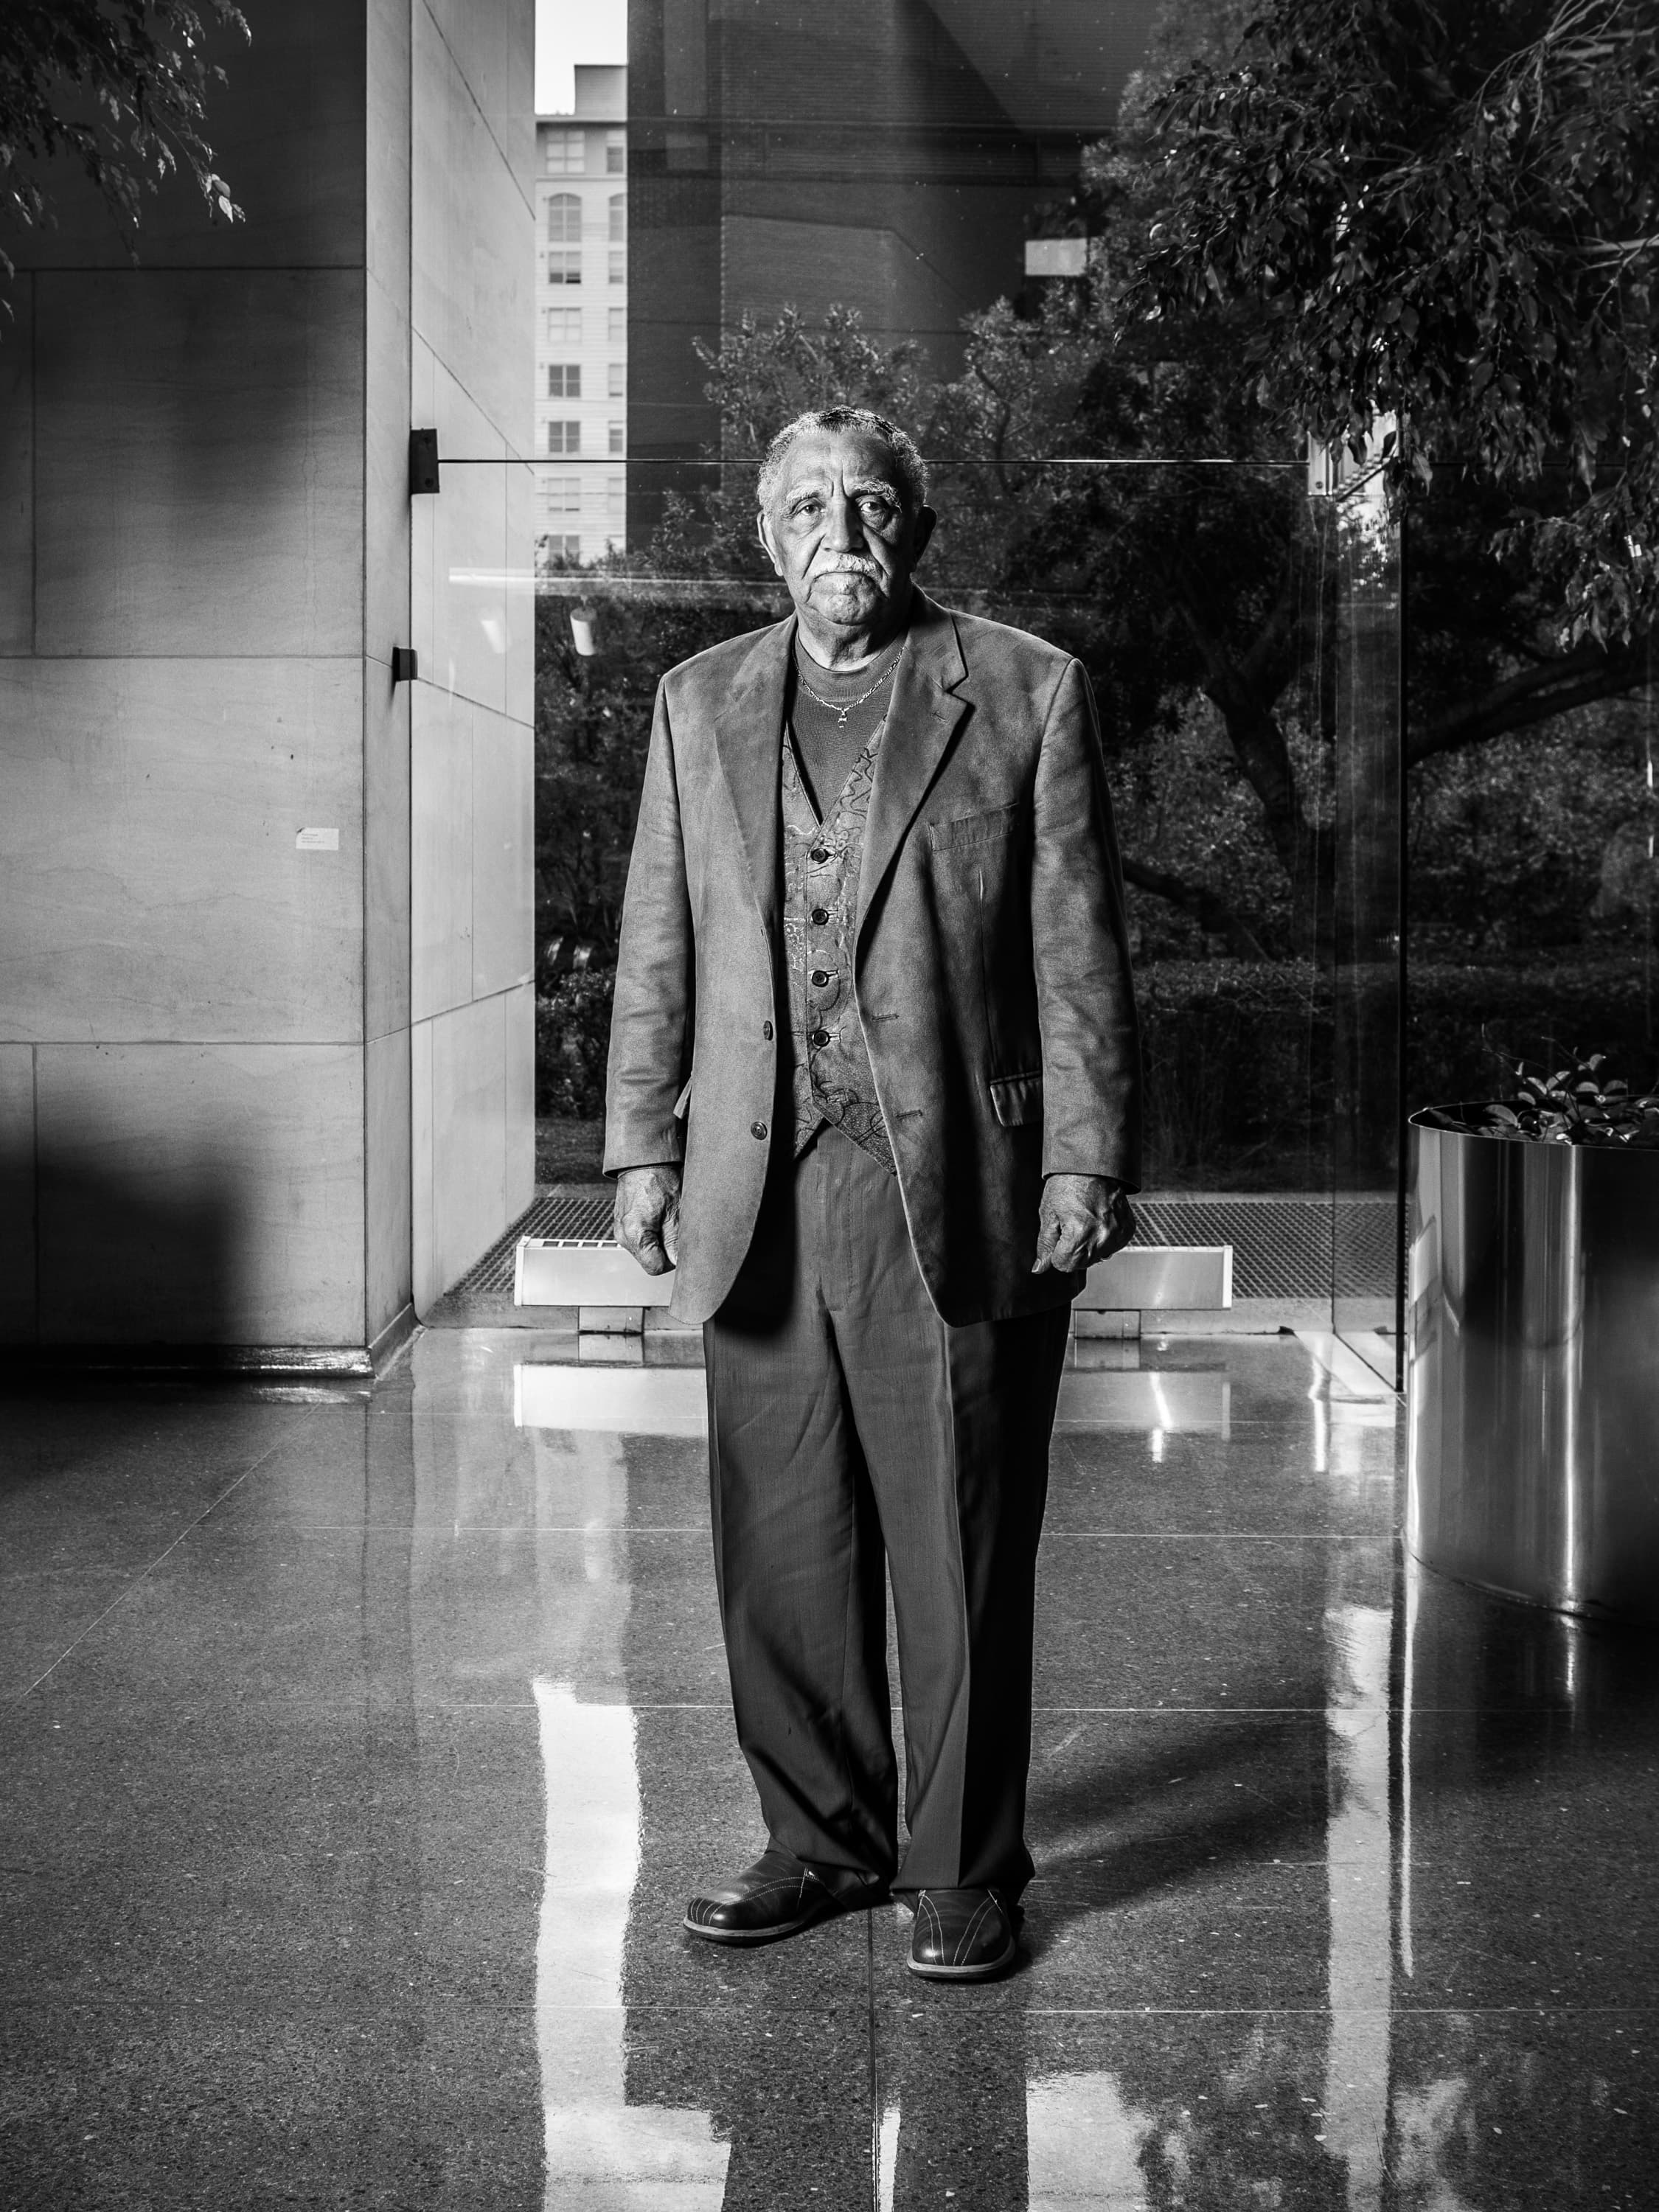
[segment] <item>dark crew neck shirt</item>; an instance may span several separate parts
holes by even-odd
[[[785,713],[803,781],[815,811],[821,820],[836,802],[859,756],[887,712],[895,680],[893,672],[902,648],[902,636],[890,641],[882,653],[857,670],[844,673],[822,666],[807,653],[797,634]],[[806,687],[835,707],[823,707],[808,695]],[[834,708],[849,708],[844,727]],[[857,706],[850,705],[867,691],[872,695]]]

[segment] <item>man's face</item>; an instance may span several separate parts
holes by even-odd
[[[930,508],[907,514],[902,478],[890,450],[880,436],[860,430],[822,430],[804,434],[789,447],[770,501],[759,517],[760,538],[800,613],[836,631],[884,631],[902,617],[908,596],[910,574],[932,532],[934,518]]]

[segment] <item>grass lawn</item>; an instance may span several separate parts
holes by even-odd
[[[538,1117],[536,1127],[536,1178],[538,1184],[558,1183],[597,1184],[600,1182],[604,1134],[603,1118]]]

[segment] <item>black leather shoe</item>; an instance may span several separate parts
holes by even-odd
[[[1014,1960],[1021,1911],[994,1891],[982,1888],[926,1889],[916,1894],[909,1970],[923,1978],[957,1980],[986,1979],[1004,1972]]]
[[[840,1913],[866,1908],[885,1900],[886,1884],[878,1882],[833,1889],[790,1851],[774,1845],[725,1887],[690,1899],[682,1924],[689,1932],[705,1940],[730,1944],[759,1944],[793,1936]]]

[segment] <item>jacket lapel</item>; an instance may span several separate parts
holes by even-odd
[[[794,632],[793,617],[761,633],[715,717],[716,750],[738,821],[762,919],[769,930],[775,925],[780,767],[786,680]]]
[[[967,672],[950,613],[916,592],[908,637],[896,674],[888,727],[877,757],[861,863],[856,946],[867,915],[969,702],[951,695]]]

